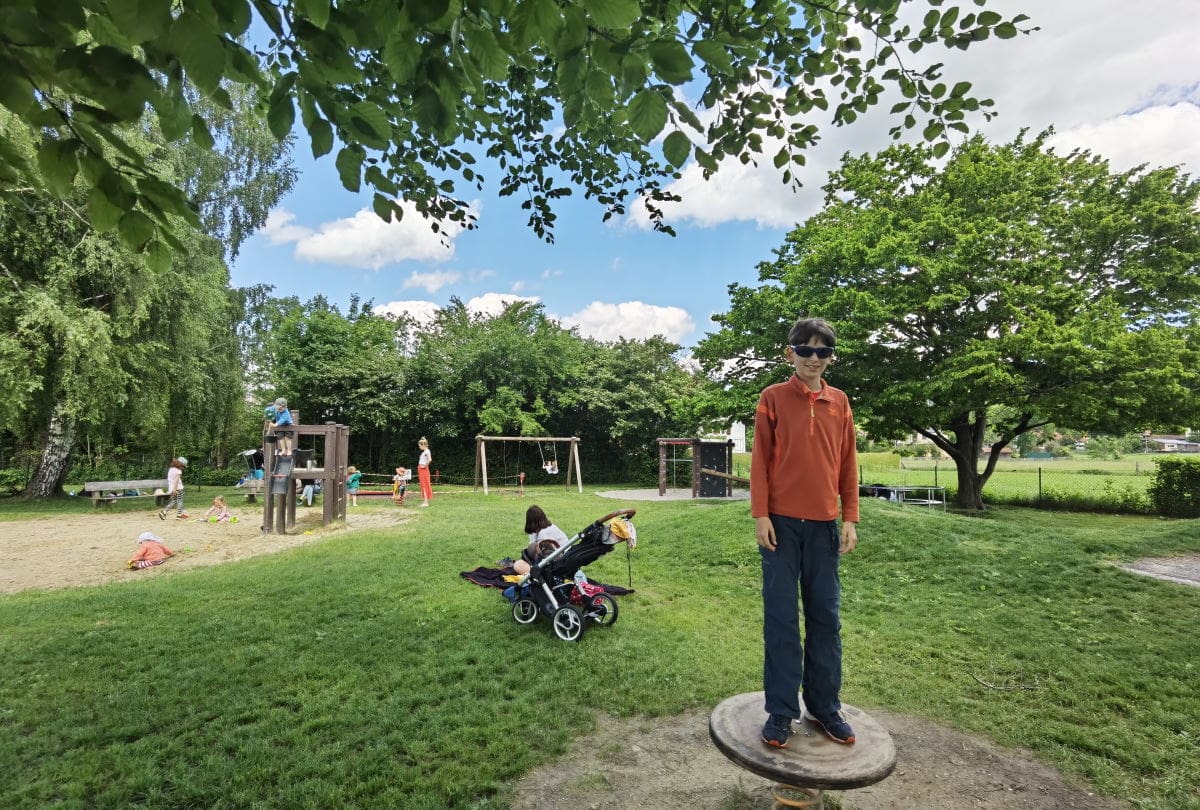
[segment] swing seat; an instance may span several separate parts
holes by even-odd
[[[559,473],[559,470],[557,464],[553,462],[549,462],[545,464],[543,468],[546,473],[551,475],[555,475]]]

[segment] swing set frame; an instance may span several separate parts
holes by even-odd
[[[568,444],[568,466],[564,482],[565,488],[570,490],[572,474],[574,475],[577,491],[582,494],[581,465],[579,455],[580,438],[576,437],[495,436],[494,436],[476,435],[475,471],[473,491],[478,490],[482,482],[483,495],[489,494],[489,487],[487,453],[487,444],[490,442],[502,444],[512,442],[520,443],[533,442],[538,444],[540,456],[544,459],[541,449],[542,442],[555,444],[562,443]]]

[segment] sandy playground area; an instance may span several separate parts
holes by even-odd
[[[297,508],[297,524],[292,535],[261,535],[261,505],[231,505],[231,511],[238,519],[238,523],[212,524],[200,519],[201,509],[188,520],[159,520],[156,511],[114,513],[98,510],[26,520],[0,522],[0,539],[4,552],[4,564],[0,568],[0,593],[92,585],[166,575],[176,571],[217,564],[274,552],[327,537],[333,532],[395,525],[409,518],[412,513],[404,509],[350,513],[344,526],[322,527],[320,507]],[[177,554],[161,566],[139,571],[129,571],[124,564],[136,552],[138,535],[147,530],[155,533]]]

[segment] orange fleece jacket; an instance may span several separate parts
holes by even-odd
[[[837,519],[840,495],[842,520],[854,523],[859,522],[859,504],[856,445],[852,411],[846,394],[826,383],[817,396],[794,374],[787,382],[772,385],[763,390],[756,411],[751,468],[751,515],[756,518],[775,514],[788,517],[824,521]]]

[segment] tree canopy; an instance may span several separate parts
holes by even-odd
[[[57,493],[70,468],[72,452],[82,440],[101,447],[127,443],[168,449],[204,445],[220,460],[245,409],[245,388],[234,328],[242,315],[242,302],[228,289],[229,275],[222,254],[236,254],[237,247],[295,181],[286,143],[278,142],[250,111],[252,98],[240,93],[230,96],[233,108],[216,116],[217,148],[201,150],[193,144],[167,144],[152,123],[126,134],[126,146],[144,158],[155,171],[195,193],[198,230],[182,227],[174,238],[179,247],[171,263],[157,249],[139,256],[136,243],[96,228],[94,194],[80,175],[55,195],[34,187],[0,194],[0,379],[8,394],[0,408],[0,430],[12,435],[37,466],[26,492],[32,496]],[[11,133],[8,149],[32,164],[38,148],[36,138],[13,123],[13,114],[0,108],[0,130]]]
[[[476,314],[455,298],[427,324],[378,315],[355,301],[345,315],[320,298],[301,305],[285,301],[286,313],[273,325],[265,343],[266,372],[274,384],[269,396],[284,395],[306,422],[336,421],[349,425],[355,464],[366,470],[388,470],[398,464],[413,465],[416,439],[426,435],[434,445],[439,468],[446,475],[468,475],[473,463],[474,437],[480,434],[578,436],[584,443],[590,477],[636,478],[654,474],[653,440],[658,436],[688,434],[697,429],[690,403],[700,383],[674,361],[680,347],[661,338],[603,343],[584,338],[548,317],[540,305],[515,301],[498,314]],[[539,450],[510,448],[513,481],[518,461],[534,482],[539,474]]]
[[[956,150],[943,168],[927,146],[895,146],[875,156],[847,156],[829,179],[825,208],[789,234],[775,261],[760,265],[761,287],[730,286],[731,309],[716,318],[722,328],[702,342],[696,353],[710,371],[726,368],[725,415],[749,416],[760,387],[781,378],[780,355],[791,322],[800,315],[824,316],[838,328],[838,360],[828,373],[832,383],[850,392],[860,426],[879,439],[922,433],[953,458],[958,471],[958,503],[966,508],[982,508],[981,492],[1003,447],[1017,436],[1047,423],[1118,434],[1145,427],[1187,424],[1200,414],[1200,184],[1171,167],[1113,173],[1104,160],[1085,151],[1060,156],[1045,148],[1046,133],[1030,139],[1023,135],[1012,143],[994,147],[975,137]],[[997,438],[984,445],[990,427]]]
[[[471,223],[460,189],[482,188],[481,157],[500,166],[499,192],[522,197],[533,230],[549,239],[554,222],[553,201],[580,189],[612,215],[623,212],[632,194],[643,196],[658,228],[664,181],[691,157],[711,173],[725,157],[773,161],[788,183],[818,135],[817,110],[839,125],[850,124],[892,88],[900,92],[894,136],[916,127],[943,152],[948,130],[966,130],[965,117],[974,110],[989,116],[990,101],[974,97],[969,83],[943,80],[940,62],[916,62],[926,45],[965,48],[988,37],[1015,37],[1025,17],[926,0],[923,19],[896,0],[737,3],[665,0],[248,0],[8,0],[0,10],[0,104],[17,116],[0,134],[0,194],[34,186],[68,196],[78,176],[86,184],[90,217],[99,228],[117,228],[126,244],[168,258],[164,243],[178,247],[176,215],[197,226],[200,220],[180,184],[130,143],[129,129],[151,115],[167,140],[212,148],[219,110],[233,110],[237,95],[252,90],[262,98],[260,113],[280,141],[291,133],[298,112],[315,156],[332,153],[344,187],[374,189],[374,209],[385,218],[403,215],[397,199],[408,200],[435,222]],[[36,136],[36,160],[13,148],[14,126]],[[253,26],[270,34],[261,43],[247,40]]]

